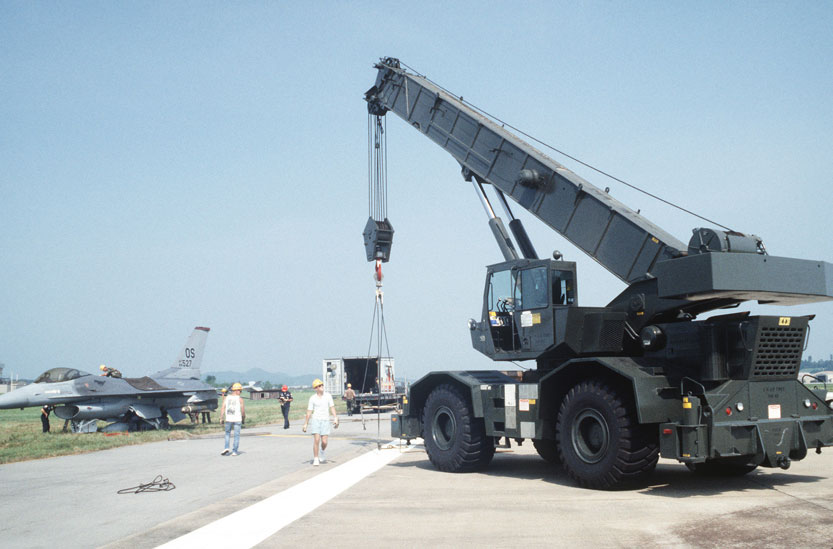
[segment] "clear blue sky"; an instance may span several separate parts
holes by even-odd
[[[827,2],[421,2],[1,2],[0,8],[0,360],[9,372],[29,378],[52,366],[70,366],[90,370],[105,362],[132,376],[167,368],[194,325],[211,326],[203,370],[261,368],[292,373],[318,372],[323,358],[367,353],[373,304],[372,266],[365,262],[361,231],[367,216],[366,109],[362,96],[376,79],[372,64],[381,56],[396,56],[447,88],[535,136],[646,189],[736,229],[762,236],[771,254],[833,261],[830,233],[833,135],[833,4]],[[397,232],[385,279],[387,331],[399,372],[413,379],[432,369],[491,368],[492,363],[471,349],[466,320],[479,315],[485,265],[501,260],[479,202],[452,158],[397,118],[388,121],[389,214]],[[540,253],[558,249],[580,264],[580,303],[601,306],[624,288],[620,282],[530,217],[522,216]],[[670,210],[557,156],[560,160],[685,242],[700,221]],[[817,313],[807,354],[819,358],[833,353],[833,303],[791,308],[753,308],[768,315]]]

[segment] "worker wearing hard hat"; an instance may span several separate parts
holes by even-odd
[[[221,455],[228,455],[237,456],[239,447],[240,430],[246,416],[244,403],[241,396],[242,386],[240,383],[234,383],[231,388],[231,394],[224,397],[220,413],[221,421],[224,425],[224,439],[225,445]],[[232,428],[234,432],[233,449],[229,449],[230,435]]]
[[[345,391],[343,395],[343,399],[346,403],[348,416],[352,416],[355,397],[356,396],[351,384],[349,382]]]
[[[335,408],[334,402],[330,394],[324,391],[324,384],[320,379],[316,379],[312,382],[315,393],[310,397],[303,429],[305,433],[309,424],[314,435],[313,448],[313,465],[317,466],[322,462],[326,462],[325,453],[328,443],[328,436],[330,432],[330,425],[328,419],[328,411],[333,415],[333,426],[338,428],[338,417]]]
[[[104,376],[116,378],[121,378],[122,376],[121,372],[114,368],[110,368],[103,364],[99,366],[101,371],[101,376]]]
[[[289,429],[289,415],[290,405],[293,400],[292,393],[288,390],[288,386],[284,384],[281,388],[281,390],[278,395],[279,400],[281,405],[281,409],[284,419],[284,429]]]

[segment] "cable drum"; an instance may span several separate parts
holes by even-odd
[[[724,231],[707,228],[698,228],[693,230],[693,234],[689,242],[688,250],[689,255],[712,252],[755,253],[765,253],[761,239],[754,235],[746,235],[731,231]]]

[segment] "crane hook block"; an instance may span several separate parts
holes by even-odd
[[[391,224],[387,218],[382,221],[378,221],[370,216],[363,232],[364,241],[367,257],[367,261],[372,261],[381,260],[383,263],[389,261],[394,230]]]

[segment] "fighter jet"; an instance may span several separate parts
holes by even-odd
[[[177,422],[185,418],[187,413],[216,410],[218,401],[215,389],[200,380],[200,366],[209,328],[196,327],[172,366],[153,375],[138,378],[116,377],[92,374],[72,368],[53,368],[43,373],[31,384],[0,396],[0,409],[8,409],[52,405],[56,416],[71,421],[73,432],[95,432],[98,420],[110,422],[102,431],[144,430],[166,428],[170,419]]]

